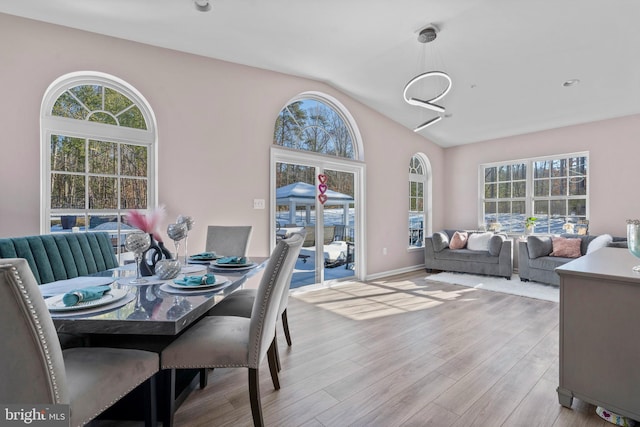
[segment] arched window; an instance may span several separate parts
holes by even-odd
[[[282,109],[277,119],[274,131],[274,144],[279,146],[329,155],[350,159],[359,159],[359,153],[357,152],[354,131],[350,124],[354,120],[344,116],[344,111],[331,103],[330,99],[325,96],[321,97],[308,93],[302,97],[295,99]]]
[[[156,128],[154,115],[147,101],[132,87],[120,79],[101,73],[74,73],[63,76],[51,84],[44,96],[41,111],[43,205],[41,232],[106,230],[112,232],[115,249],[120,248],[121,230],[128,228],[122,221],[122,215],[129,209],[148,209],[156,204],[155,162]]]
[[[296,230],[307,230],[302,261],[305,266],[294,274],[291,281],[291,287],[328,282],[352,276],[362,279],[366,271],[365,246],[364,236],[365,222],[363,206],[364,170],[362,141],[355,121],[348,111],[338,100],[320,92],[306,92],[297,95],[287,102],[276,118],[271,153],[271,218],[273,242],[280,236],[285,236]],[[328,251],[314,249],[323,245]],[[338,251],[328,252],[339,247]]]
[[[431,219],[429,214],[431,210],[430,193],[430,179],[429,181],[430,170],[428,160],[423,154],[416,154],[410,159],[409,170],[409,212],[408,219],[409,247],[423,247],[424,237],[430,230]]]

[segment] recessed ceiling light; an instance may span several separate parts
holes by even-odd
[[[580,80],[578,79],[571,79],[566,81],[562,84],[563,86],[564,87],[569,87],[574,86],[580,83]]]

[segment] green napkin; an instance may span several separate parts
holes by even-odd
[[[84,288],[75,290],[65,293],[62,299],[65,306],[74,306],[81,302],[90,301],[100,299],[103,295],[111,290],[111,287],[107,285],[97,286]]]
[[[210,260],[216,258],[216,254],[213,252],[204,252],[196,254],[195,254],[189,257],[192,259],[197,260]]]
[[[174,283],[185,286],[191,286],[208,285],[215,284],[216,279],[214,273],[208,273],[202,276],[186,276],[183,278],[174,280]]]
[[[225,258],[218,259],[217,262],[219,264],[244,264],[248,263],[246,257],[223,257]]]

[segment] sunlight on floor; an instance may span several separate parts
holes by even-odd
[[[423,279],[401,280],[386,279],[367,282],[359,282],[355,281],[343,282],[324,289],[316,290],[299,290],[291,295],[297,299],[354,320],[365,320],[430,309],[439,306],[448,301],[471,301],[477,299],[470,296],[478,290],[471,288],[466,288],[454,291],[441,289],[437,284],[428,283]]]

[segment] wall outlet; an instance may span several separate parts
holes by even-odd
[[[387,249],[386,247],[382,249],[382,253],[383,255],[387,255]]]
[[[265,200],[263,199],[254,199],[253,201],[254,209],[265,209]]]

